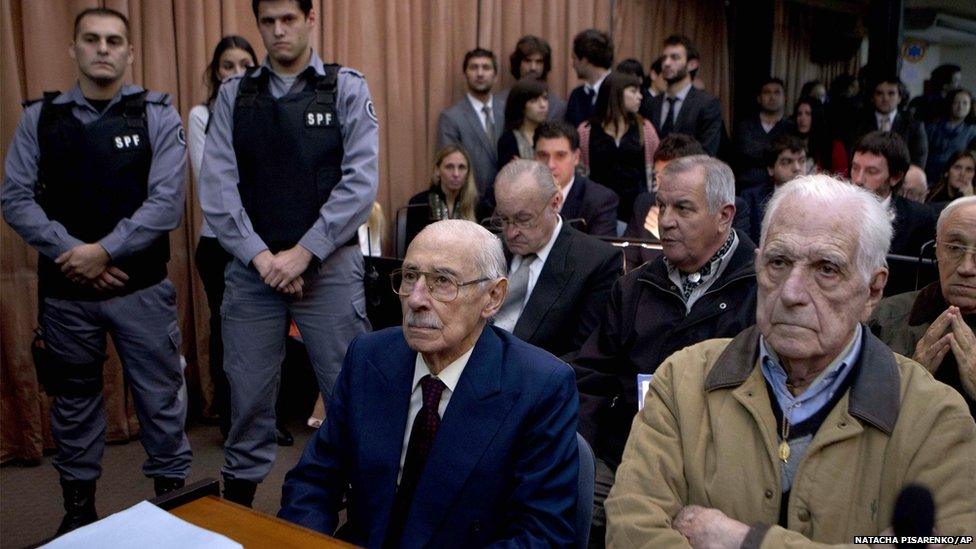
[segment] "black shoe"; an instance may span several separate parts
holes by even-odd
[[[284,426],[278,425],[276,428],[276,438],[278,446],[292,446],[294,443],[294,439],[292,435]]]
[[[66,513],[57,531],[56,536],[60,536],[69,532],[98,520],[95,508],[95,497],[96,481],[92,480],[85,481],[77,480],[71,481],[61,478],[60,483],[62,487],[64,506]]]
[[[160,496],[173,491],[183,488],[185,484],[185,480],[181,478],[167,477],[153,477],[154,484],[154,488],[156,496]]]
[[[226,500],[248,507],[252,507],[257,485],[256,482],[224,476],[224,491],[223,496]]]

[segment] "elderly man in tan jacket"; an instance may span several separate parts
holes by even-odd
[[[610,547],[801,547],[854,542],[855,536],[875,536],[890,529],[895,501],[903,487],[914,482],[931,490],[935,504],[935,530],[941,535],[975,535],[976,526],[976,426],[958,392],[937,381],[918,363],[892,352],[862,325],[878,302],[887,277],[885,259],[892,232],[889,214],[870,193],[827,176],[806,176],[778,188],[767,208],[756,263],[758,284],[757,325],[730,339],[706,341],[673,354],[655,373],[642,411],[635,417],[615,484],[606,503],[608,521],[607,542]]]

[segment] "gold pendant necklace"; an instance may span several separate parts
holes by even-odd
[[[801,403],[796,402],[783,411],[781,430],[781,441],[778,448],[778,457],[784,464],[788,462],[791,450],[788,440],[791,426],[788,419],[788,414]]]

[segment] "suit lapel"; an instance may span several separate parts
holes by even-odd
[[[363,469],[369,473],[364,475],[368,482],[364,492],[370,496],[366,500],[374,503],[371,509],[375,518],[372,522],[385,532],[392,506],[404,437],[416,356],[402,338],[390,353],[383,356],[389,359],[379,363],[368,360],[365,396],[368,405],[361,431],[362,437],[358,459]]]
[[[560,296],[564,287],[572,274],[572,270],[566,267],[566,262],[571,246],[572,235],[570,227],[565,222],[553,246],[530,296],[512,332],[518,337],[529,342],[542,324],[545,317],[552,306]]]
[[[415,494],[404,532],[404,539],[412,539],[412,545],[424,546],[442,522],[451,516],[451,510],[465,483],[507,416],[518,394],[506,391],[501,385],[504,351],[501,339],[495,334],[492,327],[486,325],[463,372],[446,410]]]
[[[661,128],[661,120],[660,116],[665,94],[663,93],[651,99],[650,107],[651,121],[655,128]]]
[[[681,126],[690,115],[691,111],[695,108],[697,96],[696,89],[692,86],[681,105],[674,123],[674,129],[672,129],[672,133],[679,133],[678,128],[683,127]]]
[[[572,186],[560,212],[564,220],[575,219],[581,217],[580,210],[581,212],[585,184],[583,176],[576,176]]]

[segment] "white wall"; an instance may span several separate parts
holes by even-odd
[[[929,44],[925,57],[918,62],[913,63],[903,58],[900,77],[907,87],[913,98],[923,93],[924,83],[930,76],[931,71],[941,64],[950,63],[958,65],[962,68],[963,87],[971,91],[976,91],[976,47],[970,46],[953,46],[942,44]]]

